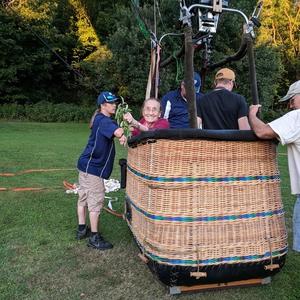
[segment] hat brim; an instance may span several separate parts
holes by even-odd
[[[118,101],[116,100],[114,101],[104,102],[103,104],[107,103],[110,104],[118,104]]]
[[[295,95],[291,94],[293,95],[288,94],[287,95],[280,99],[279,102],[284,102],[289,100]]]
[[[119,100],[121,99],[117,97],[108,101],[105,101],[105,103],[113,103],[121,101]]]

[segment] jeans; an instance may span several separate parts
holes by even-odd
[[[297,196],[296,202],[294,206],[293,219],[293,250],[300,252],[300,194],[295,195]]]

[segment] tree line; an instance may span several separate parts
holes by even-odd
[[[88,0],[4,0],[0,9],[0,93],[1,103],[33,104],[42,101],[76,104],[86,106],[93,104],[99,91],[106,89],[114,91],[125,97],[129,104],[139,106],[144,100],[150,62],[150,32],[155,30],[158,37],[170,32],[178,34],[183,32],[178,21],[179,17],[179,2],[172,0],[139,1],[135,0],[102,1]],[[300,78],[300,8],[299,1],[289,0],[265,0],[261,16],[261,26],[256,31],[255,50],[259,97],[265,109],[265,115],[272,114],[280,109],[277,103],[279,97],[285,93],[289,84]],[[214,36],[212,58],[216,60],[236,52],[240,44],[242,25],[239,17],[222,14],[217,34]],[[172,63],[160,70],[160,95],[177,86],[183,77],[183,57],[177,57]],[[251,101],[247,58],[228,65],[237,72],[237,90]],[[182,47],[183,39],[179,34],[164,39],[161,53],[162,59],[172,56]],[[242,10],[246,15],[250,16],[256,4],[255,0],[231,0],[229,6]],[[200,70],[203,63],[202,51],[195,51],[195,70]],[[208,74],[203,92],[210,90],[214,74]]]

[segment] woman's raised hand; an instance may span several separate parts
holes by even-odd
[[[123,120],[127,121],[130,125],[134,120],[133,115],[132,117],[131,113],[128,112],[123,115]]]

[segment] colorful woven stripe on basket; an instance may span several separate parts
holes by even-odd
[[[144,179],[159,182],[182,182],[186,183],[193,182],[212,182],[210,183],[219,182],[229,182],[250,181],[274,181],[272,180],[280,181],[280,177],[278,174],[274,175],[261,175],[253,176],[231,177],[233,176],[227,177],[173,177],[175,178],[169,177],[162,177],[150,176],[137,171],[131,167],[127,166],[128,170],[134,174],[135,175]]]
[[[152,214],[145,211],[136,205],[127,195],[127,200],[131,203],[132,207],[140,213],[141,213],[148,218],[154,220],[166,221],[177,222],[197,222],[202,221],[200,222],[222,221],[226,221],[226,220],[230,221],[235,220],[248,219],[260,217],[269,217],[275,215],[280,215],[284,214],[284,210],[283,209],[279,209],[271,211],[261,212],[257,213],[253,213],[238,215],[217,216],[201,217],[196,217],[164,216]]]
[[[259,261],[268,259],[276,257],[281,256],[287,253],[288,249],[288,247],[283,248],[283,249],[271,252],[267,252],[261,255],[256,255],[238,256],[228,257],[214,258],[202,260],[189,260],[171,259],[158,256],[153,254],[146,251],[146,253],[149,257],[155,261],[163,263],[167,263],[177,265],[208,265],[226,263],[237,263],[244,262]]]

